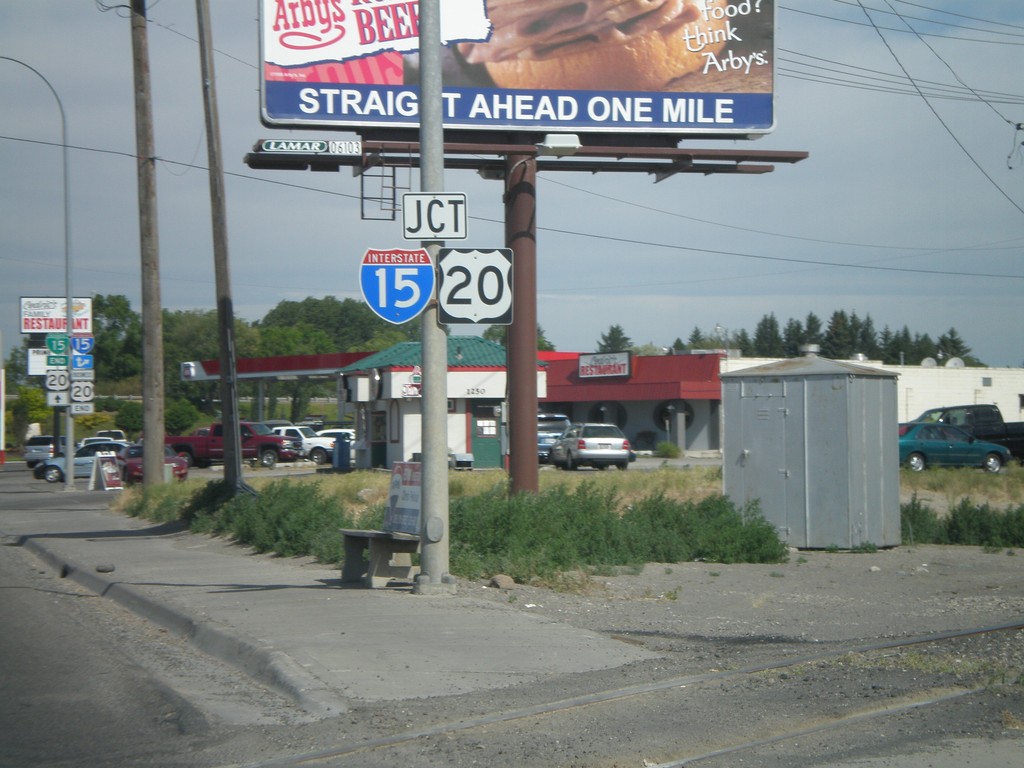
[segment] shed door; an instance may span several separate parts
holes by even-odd
[[[761,511],[765,518],[775,526],[781,537],[788,540],[790,531],[787,516],[787,497],[786,422],[785,398],[746,401],[748,417],[744,424],[745,449],[750,452],[744,455],[745,471],[743,476],[745,481],[744,498],[748,501],[758,499]]]

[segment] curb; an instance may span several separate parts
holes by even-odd
[[[290,697],[307,713],[322,718],[332,717],[349,711],[348,703],[283,652],[261,645],[251,639],[232,633],[196,618],[185,611],[155,600],[138,588],[117,581],[94,569],[90,569],[56,554],[34,537],[20,536],[13,543],[36,555],[58,572],[61,578],[70,578],[79,585],[101,597],[111,599],[138,616],[152,622],[186,640],[203,652],[233,666],[253,678]]]

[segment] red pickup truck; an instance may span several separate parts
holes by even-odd
[[[292,441],[274,434],[270,428],[261,423],[241,422],[240,427],[243,460],[251,461],[267,468],[275,466],[278,461],[293,461],[301,458],[301,449],[296,447]],[[222,462],[224,458],[224,441],[223,424],[215,423],[203,434],[194,434],[186,436],[165,436],[165,443],[173,449],[177,455],[189,462],[190,466],[206,467],[215,462]]]

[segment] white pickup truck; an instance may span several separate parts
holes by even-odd
[[[304,451],[304,457],[318,465],[324,464],[332,460],[335,442],[334,438],[318,436],[309,426],[278,426],[273,428],[274,433],[287,439],[300,442]]]

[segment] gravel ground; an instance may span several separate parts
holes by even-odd
[[[793,552],[788,563],[774,565],[650,564],[640,573],[580,578],[575,592],[520,585],[501,590],[488,582],[460,582],[458,599],[491,601],[509,610],[528,611],[652,650],[653,659],[616,669],[557,678],[464,696],[403,701],[400,705],[357,705],[341,719],[262,731],[268,750],[319,756],[331,766],[516,766],[593,768],[692,765],[708,768],[1001,768],[1017,763],[1024,747],[1024,631],[1016,629],[950,638],[933,635],[1024,622],[1024,554],[973,548],[927,546],[866,553]],[[909,647],[894,642],[921,639]]]

